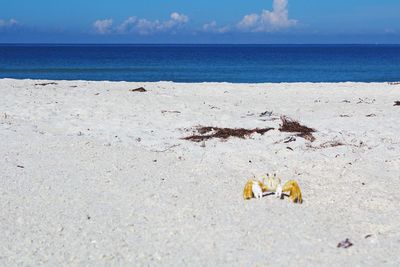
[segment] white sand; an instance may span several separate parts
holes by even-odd
[[[209,83],[199,84],[57,81],[58,85],[34,86],[41,81],[2,79],[0,83],[0,165],[1,169],[0,186],[0,266],[73,265],[107,266],[114,265],[155,265],[164,266],[213,265],[258,266],[262,265],[345,266],[385,264],[395,266],[400,264],[400,107],[393,106],[395,100],[400,100],[400,86],[374,83],[306,84],[241,84]],[[259,114],[267,110],[274,112],[273,119],[285,114],[318,131],[313,144],[301,138],[287,144],[282,141],[291,134],[271,131],[262,136],[256,134],[249,139],[209,140],[205,146],[180,139],[191,134],[190,129],[197,125],[227,127],[279,127],[279,120],[263,121]],[[273,171],[284,179],[296,179],[302,188],[304,203],[300,205],[269,196],[259,200],[243,201],[242,188],[249,177]],[[347,249],[335,247],[347,237],[354,245]],[[334,141],[343,142],[344,146],[321,148],[322,144]],[[148,93],[135,93],[128,90],[144,85]]]

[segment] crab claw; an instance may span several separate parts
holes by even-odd
[[[286,182],[282,189],[282,192],[288,192],[291,200],[295,203],[302,203],[302,196],[300,188],[296,181],[292,180]]]
[[[260,199],[263,197],[263,193],[261,185],[260,187],[261,182],[253,181],[252,188],[252,192],[255,198]]]
[[[253,180],[249,180],[246,184],[244,188],[243,195],[244,199],[247,200],[252,198],[253,196],[252,185],[253,187]]]
[[[282,197],[282,191],[283,189],[281,184],[279,184],[276,190],[275,194],[277,198],[281,199]]]
[[[258,199],[261,199],[263,195],[263,192],[267,191],[267,189],[263,182],[259,181],[251,180],[249,180],[246,184],[244,188],[243,195],[244,199],[246,200],[250,199],[254,197]]]

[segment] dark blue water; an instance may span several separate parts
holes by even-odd
[[[141,81],[210,82],[341,82],[348,81],[377,82],[400,81],[400,45],[360,45],[351,46],[347,45],[336,46],[300,45],[281,46],[277,45],[0,45],[0,78],[62,79],[69,80],[81,79],[86,80]]]

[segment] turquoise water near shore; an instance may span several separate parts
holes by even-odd
[[[0,78],[17,78],[71,80],[149,81],[200,82],[244,82],[248,83],[269,82],[388,82],[400,80],[400,45],[0,45]]]

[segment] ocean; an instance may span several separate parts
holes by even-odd
[[[201,82],[223,82],[246,83],[275,82],[387,82],[400,81],[400,45],[8,45],[2,44],[0,48],[0,78],[72,80],[148,81]]]

